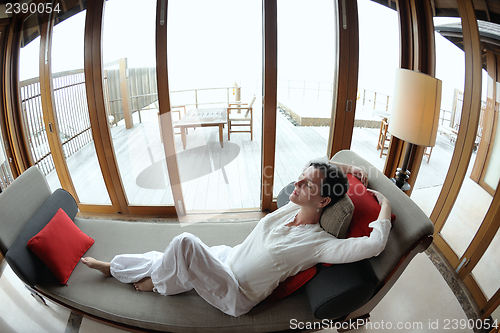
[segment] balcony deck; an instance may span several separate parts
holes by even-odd
[[[187,147],[183,149],[180,135],[174,135],[177,157],[187,211],[243,209],[254,209],[260,205],[261,157],[261,117],[258,109],[254,115],[254,139],[250,142],[250,135],[246,133],[232,135],[231,141],[227,141],[227,131],[224,130],[223,148],[220,147],[217,127],[189,129],[187,136]],[[112,126],[111,131],[117,160],[129,203],[136,205],[158,205],[173,204],[157,119],[156,109],[141,112],[142,124],[136,120],[134,128],[126,130],[124,126]],[[324,156],[326,151],[329,127],[307,127],[295,126],[279,113],[278,118],[276,170],[274,196],[285,185],[296,178],[302,167],[309,159]],[[66,160],[80,200],[85,203],[103,204],[110,203],[102,178],[98,174],[98,166],[93,144],[89,144]],[[373,129],[356,129],[357,152],[364,156],[379,168],[383,168],[383,160],[378,157],[379,152],[375,149],[379,130]],[[52,189],[59,187],[57,175],[53,172],[46,176]]]

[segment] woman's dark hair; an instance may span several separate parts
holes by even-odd
[[[319,170],[320,170],[324,177],[322,181],[321,189],[321,193],[320,193],[322,197],[330,197],[331,201],[326,207],[333,205],[343,197],[347,191],[349,187],[349,183],[347,178],[343,171],[339,168],[337,166],[325,163],[318,163],[314,162],[309,165]]]

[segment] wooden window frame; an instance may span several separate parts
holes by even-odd
[[[336,65],[334,69],[334,88],[333,105],[332,112],[333,124],[330,133],[328,145],[328,157],[330,158],[341,150],[350,149],[351,145],[354,125],[358,84],[359,56],[359,26],[357,1],[348,1],[338,0],[334,2],[334,15],[336,19],[337,39],[333,42],[337,43],[335,59]]]
[[[87,9],[85,25],[84,52],[84,67],[88,108],[93,137],[98,160],[102,174],[115,213],[129,214],[128,202],[120,175],[113,146],[108,120],[106,113],[103,85],[102,68],[102,45],[101,41],[102,35],[102,23],[104,11],[105,0],[89,0],[87,3]]]
[[[263,102],[262,141],[261,196],[261,211],[270,211],[276,209],[276,203],[273,199],[273,194],[275,163],[276,130],[277,120],[277,0],[263,0],[263,50],[264,54],[263,73]]]
[[[62,188],[69,192],[74,198],[78,205],[80,202],[71,177],[70,175],[59,134],[59,127],[57,117],[55,114],[55,107],[53,91],[52,66],[52,45],[53,17],[51,13],[43,15],[42,20],[40,39],[39,66],[39,73],[40,93],[41,97],[44,122],[49,145],[57,174]]]
[[[400,68],[419,71],[434,77],[435,75],[435,46],[433,16],[431,4],[429,0],[413,0],[409,1],[397,1],[397,7],[400,30]],[[389,149],[383,171],[386,176],[390,178],[394,177],[397,169],[403,162],[408,143],[392,135],[390,143]],[[406,191],[407,195],[411,196],[418,174],[423,157],[425,147],[414,145],[411,155],[410,161],[407,169],[411,172],[411,176],[408,181],[411,186],[410,190]]]
[[[487,88],[487,102],[482,121],[483,129],[480,143],[478,148],[475,162],[471,174],[471,178],[483,187],[486,191],[492,195],[495,195],[495,189],[488,185],[484,180],[489,164],[495,136],[498,135],[498,111],[495,110],[495,105],[499,102],[500,97],[497,93],[497,85],[500,84],[500,56],[495,55],[493,51],[489,50],[486,50],[487,71],[488,75]]]
[[[481,94],[481,90],[476,88],[481,87],[482,81],[482,55],[477,22],[473,5],[470,0],[457,0],[458,7],[462,22],[463,39],[465,55],[465,65],[466,71],[465,78],[464,99],[459,133],[455,144],[455,148],[446,178],[439,196],[430,217],[435,224],[435,242],[452,266],[457,267],[460,260],[451,247],[445,240],[440,233],[449,215],[458,196],[464,180],[473,150],[480,113]]]

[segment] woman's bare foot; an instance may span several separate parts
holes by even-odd
[[[81,262],[90,268],[98,270],[105,276],[107,277],[111,277],[110,268],[110,263],[97,260],[91,257],[84,257],[86,258],[81,258]]]
[[[137,291],[143,291],[148,292],[153,291],[154,287],[154,286],[152,282],[152,279],[149,277],[143,279],[138,282],[134,283],[134,286]]]

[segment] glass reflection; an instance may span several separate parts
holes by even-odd
[[[399,67],[399,39],[398,16],[397,12],[387,7],[368,0],[358,0],[359,26],[359,66],[358,91],[355,120],[351,146],[351,150],[362,156],[380,170],[383,170],[391,135],[387,130],[391,107],[391,102],[394,86],[395,69]]]
[[[500,234],[497,230],[496,234],[488,248],[472,271],[472,273],[488,300],[500,289],[500,281],[497,276],[500,276],[500,262],[498,258],[498,253],[500,253]]]
[[[306,7],[302,1],[279,0],[277,4],[278,24],[278,89],[277,93],[278,109],[276,136],[275,169],[273,196],[277,196],[280,190],[290,182],[295,180],[309,160],[327,155],[327,143],[331,126],[332,102],[335,56],[335,30],[333,2],[325,0],[319,0],[309,1]],[[297,24],[297,17],[300,17],[301,24]]]
[[[103,63],[104,91],[107,113],[116,157],[122,182],[130,205],[159,205],[172,204],[173,202],[161,139],[158,112],[156,74],[155,41],[156,0],[141,1],[139,6],[137,1],[113,0],[106,2],[106,6],[103,25]]]
[[[436,77],[442,81],[442,91],[441,108],[436,145],[432,148],[427,148],[419,171],[411,197],[428,216],[430,216],[440,193],[448,172],[454,150],[459,127],[462,108],[465,79],[465,56],[463,51],[439,33],[435,31],[436,59]],[[434,24],[437,31],[441,25],[454,24],[461,30],[461,22],[459,18],[448,18],[434,17]]]
[[[54,26],[52,40],[52,67],[54,106],[59,128],[59,133],[69,171],[80,202],[91,204],[107,204],[111,203],[102,175],[98,161],[91,130],[86,93],[84,69],[84,35],[86,10],[65,20]]]
[[[213,1],[193,0],[174,0],[168,2],[168,37],[167,41],[169,84],[178,164],[186,210],[190,212],[202,210],[223,211],[233,209],[254,209],[260,206],[261,156],[262,82],[262,3],[250,1],[217,0]],[[228,120],[245,117],[245,121],[232,122],[231,130],[250,131],[254,132],[229,133]],[[248,124],[251,118],[253,122],[252,130]],[[253,100],[252,109],[248,109]],[[233,124],[246,125],[237,127]]]
[[[21,33],[21,45],[19,63],[19,89],[22,112],[22,125],[27,141],[32,162],[41,170],[46,177],[52,192],[61,186],[57,174],[55,170],[55,166],[50,149],[43,116],[42,103],[40,94],[39,69],[39,63],[40,39],[38,27],[41,20],[36,14],[32,14],[24,21]]]

